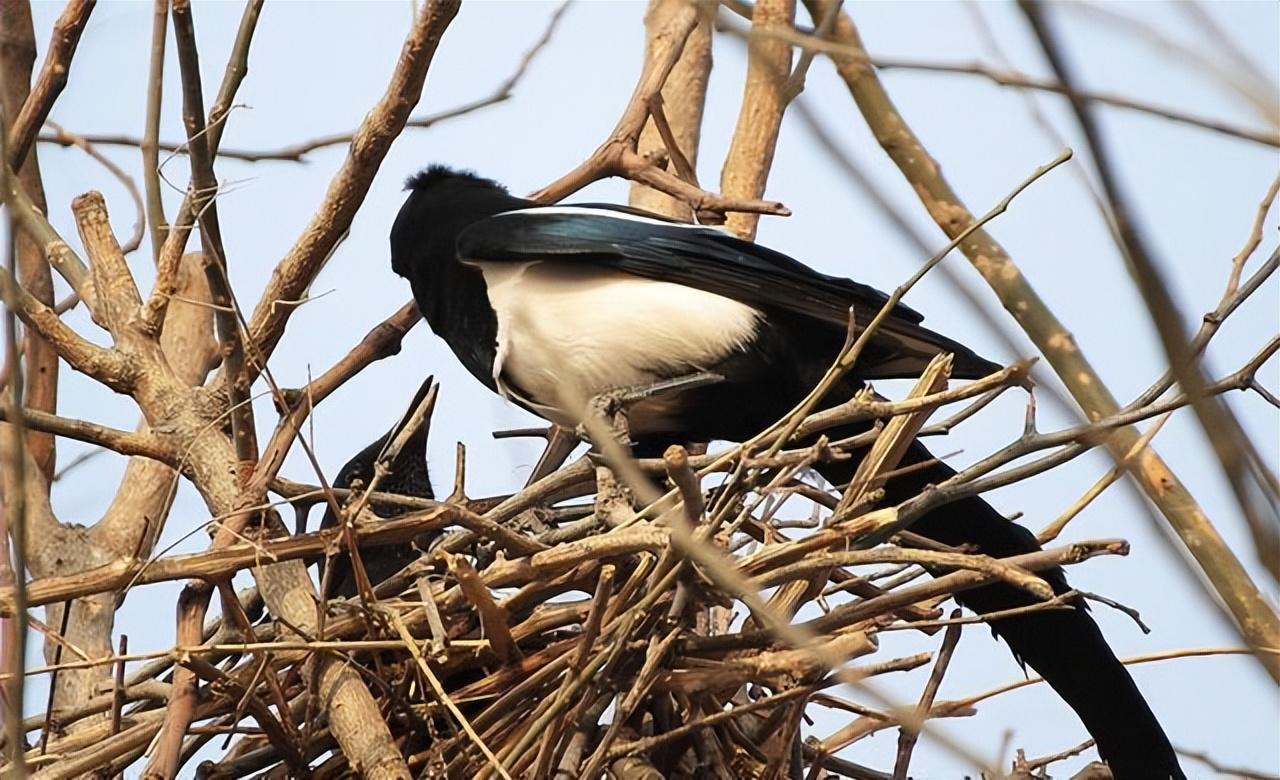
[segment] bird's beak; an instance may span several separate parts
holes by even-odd
[[[428,376],[417,391],[411,404],[398,424],[396,433],[392,436],[390,451],[400,452],[409,441],[415,438],[421,439],[424,447],[429,436],[430,424],[439,388],[433,376]]]

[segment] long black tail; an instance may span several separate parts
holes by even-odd
[[[1163,729],[1125,667],[1119,662],[1082,602],[1070,609],[1038,611],[991,621],[993,631],[1007,642],[1017,658],[1040,674],[1080,717],[1117,780],[1185,778]],[[984,553],[999,558],[1041,550],[1033,533],[1006,518],[977,496],[942,506],[917,520],[910,530],[947,545],[975,545]],[[939,484],[956,473],[942,462],[929,463],[934,457],[918,442],[912,446],[900,466],[917,466],[887,484],[885,505],[896,504],[916,495],[931,484]],[[1033,597],[1007,584],[992,584],[956,595],[959,603],[981,615],[1033,603]],[[827,465],[820,470],[828,480],[841,485],[851,477],[849,463]],[[1062,570],[1057,568],[1039,573],[1059,594],[1070,590]]]

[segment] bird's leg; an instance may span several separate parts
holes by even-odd
[[[607,462],[601,461],[596,467],[596,477],[597,489],[595,502],[595,513],[597,522],[607,527],[617,527],[630,521],[634,516],[634,501],[630,491],[615,475]],[[629,448],[629,429],[625,406],[635,401],[622,402],[614,390],[591,398],[587,408],[587,414],[603,422],[606,428],[602,435],[610,436],[627,451]],[[588,441],[593,439],[586,423],[578,425],[577,436]],[[600,441],[592,441],[593,447],[599,451],[606,445]]]
[[[700,372],[666,379],[650,384],[619,387],[596,395],[586,405],[587,416],[604,422],[608,427],[608,434],[626,450],[630,450],[630,437],[626,411],[629,406],[657,395],[687,390],[721,381],[724,377],[710,372]],[[606,464],[597,466],[597,492],[596,509],[597,519],[613,527],[629,521],[634,517],[633,499],[626,487],[619,482]],[[578,427],[577,436],[587,440],[593,439],[585,422]],[[595,440],[596,449],[600,449],[604,443]]]
[[[658,395],[689,390],[723,381],[723,376],[710,372],[698,372],[640,385],[623,386],[604,391],[590,398],[586,405],[586,414],[604,420],[610,425],[617,440],[625,445],[629,445],[629,435],[625,418],[626,409],[630,406]],[[590,440],[591,436],[585,424],[580,424],[575,432],[581,440]]]
[[[694,389],[723,381],[724,377],[712,372],[697,372],[690,374],[678,376],[647,384],[626,386],[612,389],[599,394],[592,399],[593,406],[602,403],[609,404],[602,411],[615,413],[620,409],[652,397],[669,393]]]

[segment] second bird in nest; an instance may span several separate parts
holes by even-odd
[[[427,446],[430,420],[428,416],[420,421],[387,464],[386,474],[375,485],[375,492],[427,499],[434,498],[427,463]],[[340,469],[333,483],[333,488],[358,490],[367,489],[372,483],[376,464],[399,433],[414,422],[415,414],[428,394],[433,383],[429,378],[419,390],[401,418],[392,429],[361,450]],[[420,555],[413,544],[394,544],[366,548],[361,551],[361,560],[373,587],[389,578],[414,561]],[[343,553],[333,557],[327,598],[351,598],[357,594],[356,578],[349,555]],[[385,519],[398,517],[415,510],[408,507],[370,502],[369,507],[376,516]],[[337,527],[339,520],[330,506],[321,521],[321,529]],[[324,583],[326,563],[322,558],[319,564],[320,583]],[[346,501],[349,507],[354,498]]]

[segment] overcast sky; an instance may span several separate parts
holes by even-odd
[[[330,365],[410,296],[407,285],[390,271],[386,240],[406,175],[433,161],[466,166],[524,193],[553,180],[587,155],[612,128],[640,70],[643,3],[587,1],[571,7],[556,36],[506,103],[425,131],[409,130],[395,144],[346,240],[315,285],[316,300],[297,312],[271,367],[281,384],[297,387]],[[1260,199],[1278,170],[1276,149],[1118,109],[1104,109],[1103,130],[1190,328],[1216,304]],[[275,2],[266,6],[223,148],[267,149],[355,127],[384,89],[412,13],[409,2]],[[1063,168],[1034,185],[991,228],[1062,320],[1118,399],[1132,399],[1163,372],[1163,354],[1113,243],[1075,172]],[[482,390],[425,327],[418,327],[398,357],[376,364],[329,399],[315,414],[315,444],[328,475],[390,425],[428,372],[443,384],[431,439],[435,483],[444,492],[451,485],[454,441],[469,444],[468,492],[475,497],[509,491],[521,485],[538,452],[535,442],[490,440],[491,430],[536,424],[534,418]],[[1170,648],[1238,645],[1156,529],[1135,490],[1119,484],[1093,503],[1066,531],[1065,539],[1124,537],[1134,545],[1129,559],[1101,558],[1069,572],[1075,587],[1105,594],[1139,609],[1154,633],[1145,636],[1124,615],[1097,608],[1096,617],[1121,657]],[[1028,116],[1024,96],[978,77],[892,71],[882,76],[899,107],[975,213],[982,213],[1059,149]],[[840,173],[797,119],[785,121],[767,195],[788,204],[795,216],[764,219],[758,239],[820,269],[891,290],[923,259]],[[1134,675],[1177,746],[1209,753],[1226,763],[1279,771],[1277,690],[1251,659],[1216,656],[1135,667]],[[251,303],[320,200],[345,150],[337,147],[309,155],[305,164],[219,161],[217,175],[228,186],[218,205],[233,281],[242,301]],[[1153,46],[1077,10],[1054,6],[1072,60],[1087,85],[1251,127],[1266,127],[1263,119],[1182,56],[1163,56]],[[146,2],[111,2],[95,10],[52,119],[79,133],[142,133],[151,10]],[[556,6],[533,2],[468,2],[446,34],[433,64],[418,114],[438,111],[486,95],[508,76]],[[975,6],[957,2],[847,3],[872,54],[955,62],[989,59],[974,23]],[[1043,685],[983,703],[977,716],[938,726],[992,757],[1010,728],[1012,745],[1038,756],[1070,747],[1087,736],[1073,714]],[[830,62],[816,61],[804,97],[848,153],[870,171],[906,217],[940,247],[944,240],[868,132]],[[1273,598],[1277,585],[1256,565],[1242,518],[1192,416],[1183,412],[1156,438],[1156,446]],[[40,151],[52,221],[74,242],[69,200],[89,188],[105,192],[119,234],[132,228],[132,205],[117,181],[79,152],[44,145]],[[1055,517],[1110,466],[1096,452],[1038,479],[993,493],[992,501],[1036,529]],[[702,182],[715,183],[736,118],[744,67],[741,43],[718,38],[699,168]],[[906,300],[935,328],[1000,361],[1016,358],[961,301],[940,274],[932,274]],[[1214,343],[1206,363],[1215,377],[1235,370],[1276,332],[1280,286],[1274,278],[1231,321]],[[982,627],[967,628],[939,698],[959,698],[1022,676],[1010,654]],[[1265,73],[1280,72],[1280,4],[1223,1],[1203,6]],[[93,523],[108,503],[125,463],[112,456],[97,458],[55,489],[55,505],[63,521]],[[169,646],[176,586],[151,586],[132,593],[117,622],[137,650]],[[934,449],[970,463],[1018,435],[1023,403],[1012,394]],[[194,8],[207,97],[215,93],[241,11],[238,2],[198,2]],[[125,428],[134,423],[132,402],[64,370],[61,412]],[[980,9],[1017,68],[1046,73],[1028,29],[1013,4],[983,3]],[[1223,63],[1190,15],[1172,3],[1113,5]],[[1280,458],[1276,411],[1251,394],[1229,399],[1274,471]],[[189,532],[208,517],[195,492],[184,485],[166,529],[166,543]],[[965,768],[925,737],[912,765],[916,777],[958,777]],[[847,750],[847,757],[879,768],[892,766],[896,735],[886,731]],[[176,60],[171,42],[162,137],[182,138]],[[880,659],[935,649],[936,642],[910,631],[883,634]],[[947,260],[1009,332],[1013,323],[960,255]],[[916,699],[928,668],[884,682],[903,702]],[[1058,131],[1076,145],[1077,132],[1058,98],[1040,101]],[[185,157],[166,164],[171,215],[185,185]],[[38,2],[34,11],[42,50],[61,3]],[[590,199],[625,201],[625,184],[614,180],[590,188]],[[142,168],[136,149],[102,148],[135,176]],[[1042,429],[1072,420],[1050,403],[1041,403]],[[823,738],[844,723],[834,712],[806,731]],[[297,452],[284,471],[291,479],[315,480]],[[256,406],[258,424],[269,430],[276,416],[265,400]],[[147,280],[150,250],[145,243],[132,265]],[[58,459],[67,463],[83,446],[61,441]],[[68,319],[100,341],[81,309]],[[208,540],[198,533],[175,549],[203,550]],[[1261,375],[1270,388],[1280,383],[1275,359]],[[31,685],[28,709],[43,709],[40,685]],[[1260,253],[1276,245],[1274,212]]]

